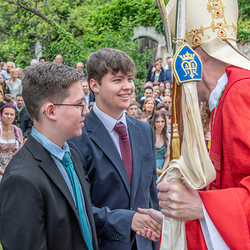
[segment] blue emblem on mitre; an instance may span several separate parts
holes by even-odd
[[[173,73],[176,79],[177,83],[181,84],[192,81],[201,81],[202,75],[202,64],[200,59],[198,55],[191,48],[187,43],[183,43],[175,54],[173,59],[172,68]]]

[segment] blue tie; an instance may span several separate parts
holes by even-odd
[[[93,250],[93,248],[89,230],[86,219],[83,207],[83,202],[81,196],[80,190],[77,179],[73,164],[70,156],[69,152],[65,152],[64,156],[61,162],[66,166],[69,174],[72,186],[74,193],[75,198],[80,221],[85,239],[89,250]]]

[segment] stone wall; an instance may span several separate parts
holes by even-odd
[[[156,54],[156,57],[162,57],[163,59],[163,67],[165,66],[166,62],[164,59],[168,56],[172,56],[171,55],[167,53],[165,37],[161,34],[157,33],[154,28],[155,27],[147,27],[139,26],[134,28],[134,35],[131,39],[135,39],[139,37],[148,37],[153,39],[157,41],[158,42],[158,46]],[[237,45],[238,45],[238,49],[241,51],[250,58],[250,42],[243,45],[242,46],[239,42]]]
[[[250,42],[248,43],[246,43],[243,45],[239,43],[237,43],[238,49],[242,52],[249,58],[250,58]]]

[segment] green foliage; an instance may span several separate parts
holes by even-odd
[[[240,17],[238,21],[238,41],[243,42],[249,42],[250,40],[250,7],[249,0],[238,0],[239,6],[239,13]]]
[[[42,1],[29,1],[34,8],[28,11],[14,4],[8,4],[0,10],[0,19],[3,20],[3,25],[8,34],[1,35],[0,60],[5,61],[11,60],[15,62],[17,66],[25,67],[29,64],[31,59],[35,57],[34,52],[34,46],[37,39],[40,40],[43,46],[43,57],[52,62],[57,54],[62,54],[65,63],[74,67],[79,60],[85,63],[90,53],[104,47],[110,47],[119,49],[124,51],[134,59],[136,67],[138,79],[145,79],[147,72],[145,65],[150,62],[152,51],[146,50],[144,54],[139,54],[140,42],[131,40],[133,33],[133,27],[139,25],[149,26],[154,25],[158,32],[162,32],[162,28],[161,21],[157,5],[155,0],[143,0],[139,2],[135,0],[115,0],[111,1],[105,0],[100,4],[100,0],[78,0],[74,1],[50,0],[46,1],[46,6],[42,6]],[[39,14],[33,12],[37,2],[40,7]],[[8,0],[0,0],[0,4],[4,4]],[[31,7],[24,2],[20,2],[27,7]],[[141,80],[135,81],[139,87]]]
[[[1,22],[0,27],[0,61],[6,61],[11,60],[15,62],[17,66],[25,67],[29,64],[31,59],[35,57],[34,52],[35,43],[38,39],[43,45],[43,54],[49,61],[53,61],[57,54],[62,54],[65,64],[75,66],[78,61],[85,62],[91,52],[104,47],[113,47],[124,51],[134,59],[138,73],[136,82],[139,87],[141,81],[146,77],[147,71],[145,65],[150,61],[152,52],[146,49],[145,54],[138,53],[140,45],[139,41],[130,41],[133,34],[133,28],[140,25],[145,26],[154,26],[156,31],[163,34],[163,27],[157,4],[155,0],[79,0],[72,1],[54,0],[47,0],[45,7],[42,0],[34,0],[26,1],[17,1],[24,6],[8,3],[9,0],[0,0],[0,18]],[[250,41],[250,9],[249,0],[239,0],[239,7],[240,17],[238,25],[238,41]],[[164,0],[166,4],[169,0]]]

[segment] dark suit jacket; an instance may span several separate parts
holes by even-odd
[[[81,158],[83,163],[87,181],[89,183],[94,215],[97,231],[100,250],[130,250],[136,234],[131,229],[131,225],[132,219],[138,207],[144,208],[148,208],[152,207],[158,209],[158,205],[156,183],[156,165],[154,143],[152,127],[148,124],[126,115],[127,122],[132,151],[133,163],[132,184],[131,188],[125,167],[121,158],[108,132],[101,121],[92,109],[89,115],[86,116],[85,123],[82,136],[70,139],[69,145],[77,151]],[[158,249],[158,244],[141,237],[136,236],[137,249],[146,250]]]
[[[89,104],[93,102],[95,102],[95,98],[90,90],[89,95]]]
[[[14,157],[6,169],[0,184],[0,236],[2,243],[4,249],[16,250],[33,249],[39,250],[44,249],[49,250],[71,250],[88,249],[82,233],[81,227],[76,207],[73,198],[63,177],[50,155],[43,146],[30,136],[26,143]],[[84,175],[79,158],[74,150],[72,150],[72,160],[82,188],[88,216],[92,230],[94,249],[98,249],[98,246],[88,187]]]
[[[170,68],[168,69],[166,69],[164,73],[164,83],[166,81],[170,81],[172,84],[173,80],[173,76],[172,69]]]
[[[24,108],[20,111],[20,127],[23,133],[24,135],[27,129],[28,129],[30,120],[31,120],[27,111],[26,107],[22,107]],[[16,116],[16,120],[18,115],[18,113]]]

